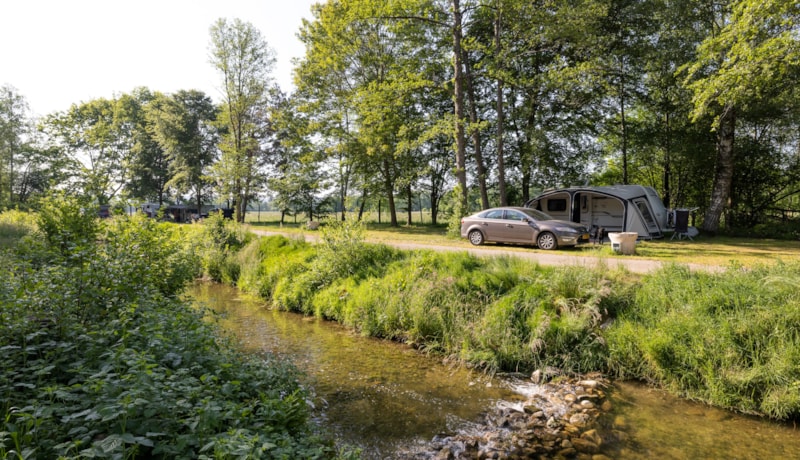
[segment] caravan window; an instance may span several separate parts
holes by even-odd
[[[649,228],[653,227],[657,228],[655,221],[652,216],[645,200],[639,199],[634,200],[637,207]]]
[[[547,212],[562,212],[567,210],[567,199],[547,199]]]

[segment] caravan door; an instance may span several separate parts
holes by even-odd
[[[654,217],[649,205],[647,198],[635,198],[633,201],[637,210],[645,224],[646,225],[649,237],[660,237],[662,236],[660,228]]]

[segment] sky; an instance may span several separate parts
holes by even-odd
[[[311,5],[321,0],[13,0],[4,3],[0,17],[0,85],[11,85],[28,103],[32,116],[41,116],[68,109],[71,105],[99,98],[110,98],[142,86],[165,93],[194,89],[203,91],[216,102],[220,101],[220,76],[209,62],[210,27],[219,18],[240,19],[255,26],[278,58],[272,76],[284,91],[292,91],[292,59],[302,57],[305,49],[297,38],[303,19],[311,19]]]

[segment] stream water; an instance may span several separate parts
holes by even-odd
[[[263,303],[242,297],[234,288],[201,282],[189,290],[189,295],[219,313],[222,326],[240,342],[243,349],[255,353],[272,353],[286,357],[305,373],[306,383],[315,393],[321,423],[333,432],[339,442],[361,448],[365,459],[389,459],[397,450],[423,444],[435,437],[470,429],[470,422],[496,405],[521,400],[519,381],[488,376],[459,367],[448,366],[401,344],[362,337],[334,323],[265,308]],[[608,457],[626,459],[800,459],[800,432],[794,426],[772,423],[682,400],[642,385],[617,382],[612,392],[613,411],[602,419],[605,427],[622,433],[623,441],[605,446],[604,452]]]

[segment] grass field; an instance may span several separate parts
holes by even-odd
[[[726,237],[722,236],[710,237],[701,235],[692,240],[672,240],[668,237],[660,240],[642,241],[637,244],[636,256],[626,256],[614,254],[607,242],[604,246],[588,245],[560,251],[560,253],[578,256],[633,257],[680,263],[691,263],[705,265],[750,267],[782,261],[786,262],[800,260],[800,241],[790,241]],[[409,243],[468,248],[472,247],[466,240],[448,237],[446,221],[435,226],[431,224],[429,214],[423,214],[421,220],[419,211],[411,216],[415,219],[413,225],[405,225],[405,215],[397,216],[402,225],[392,228],[387,222],[388,216],[384,213],[379,224],[377,213],[366,213],[363,220],[366,224],[368,241],[383,243]],[[298,216],[297,221],[291,216],[285,219],[285,223],[281,226],[279,212],[249,212],[246,221],[257,228],[288,233],[315,233],[306,227],[307,218]],[[502,246],[506,250],[529,251],[540,251],[534,247],[512,246]]]

